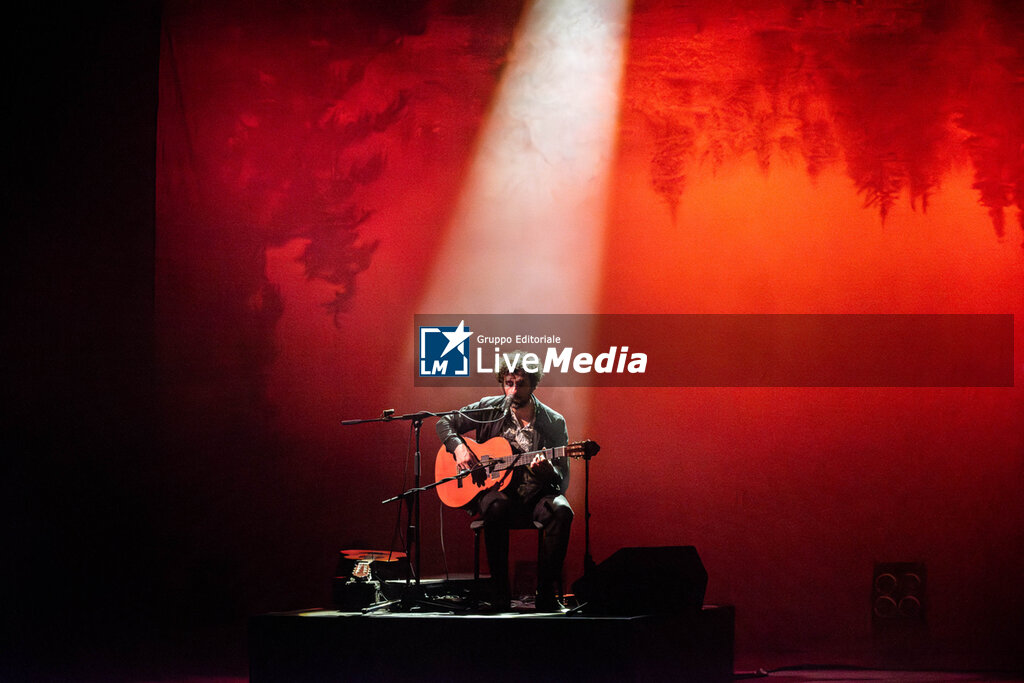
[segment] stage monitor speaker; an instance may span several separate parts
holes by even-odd
[[[708,578],[706,571],[694,546],[665,546],[661,547],[636,547],[622,548],[573,584],[573,591],[580,603],[587,603],[580,610],[588,614],[616,616],[629,616],[674,613],[697,613],[702,609]]]

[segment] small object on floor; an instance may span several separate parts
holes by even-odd
[[[487,614],[501,614],[514,612],[511,606],[509,603],[485,603],[482,607],[482,613]]]
[[[535,602],[535,612],[552,613],[563,613],[567,611],[567,609],[555,596],[538,596]]]

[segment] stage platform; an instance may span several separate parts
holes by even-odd
[[[733,679],[734,608],[706,606],[698,614],[615,617],[524,612],[493,615],[458,615],[434,612],[376,612],[368,614],[321,609],[261,615],[249,620],[250,680],[254,683],[305,681],[434,681],[626,681],[668,680],[707,683],[724,683]]]

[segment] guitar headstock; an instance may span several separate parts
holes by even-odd
[[[595,441],[589,440],[569,443],[565,448],[565,456],[572,458],[582,458],[588,460],[599,452],[600,447]]]

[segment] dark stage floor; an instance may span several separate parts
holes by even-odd
[[[287,681],[381,680],[514,681],[631,681],[670,680],[700,683],[725,683],[732,680],[734,610],[730,607],[707,607],[702,610],[637,616],[546,613],[524,610],[510,613],[457,615],[434,612],[373,613],[369,614],[320,610],[264,615],[252,619],[249,624],[250,674],[253,683],[283,683]]]
[[[134,651],[125,653],[119,660],[116,653],[95,653],[82,655],[76,663],[57,666],[44,662],[27,670],[0,672],[0,681],[53,681],[91,683],[147,683],[154,682],[197,683],[246,683],[250,680],[245,640],[245,624],[240,624],[227,629],[207,630],[151,646],[144,652]],[[776,670],[758,673],[736,666],[735,681],[764,681],[768,683],[886,682],[897,683],[1022,683],[1024,676],[1006,672],[957,672],[918,670],[911,671],[820,667]]]
[[[50,659],[43,650],[32,659],[11,667],[0,661],[0,681],[44,681],[145,683],[163,681],[190,683],[242,683],[250,680],[250,647],[247,641],[248,624],[242,621],[168,633],[159,638],[131,639],[122,634],[107,638],[99,634],[71,656],[64,654],[60,660]],[[791,666],[778,665],[778,657],[771,659],[776,668],[766,671],[757,669],[765,660],[743,653],[735,663],[733,680],[790,683],[889,681],[896,683],[1022,683],[1024,675],[1015,672],[916,670],[889,670],[833,666],[826,663],[811,667],[800,666],[795,660]],[[492,616],[485,618],[495,622],[530,619],[530,604],[518,603],[519,615],[510,617]],[[446,676],[421,676],[424,681],[449,680]],[[561,617],[541,617],[547,620]],[[571,675],[564,680],[575,680]]]

